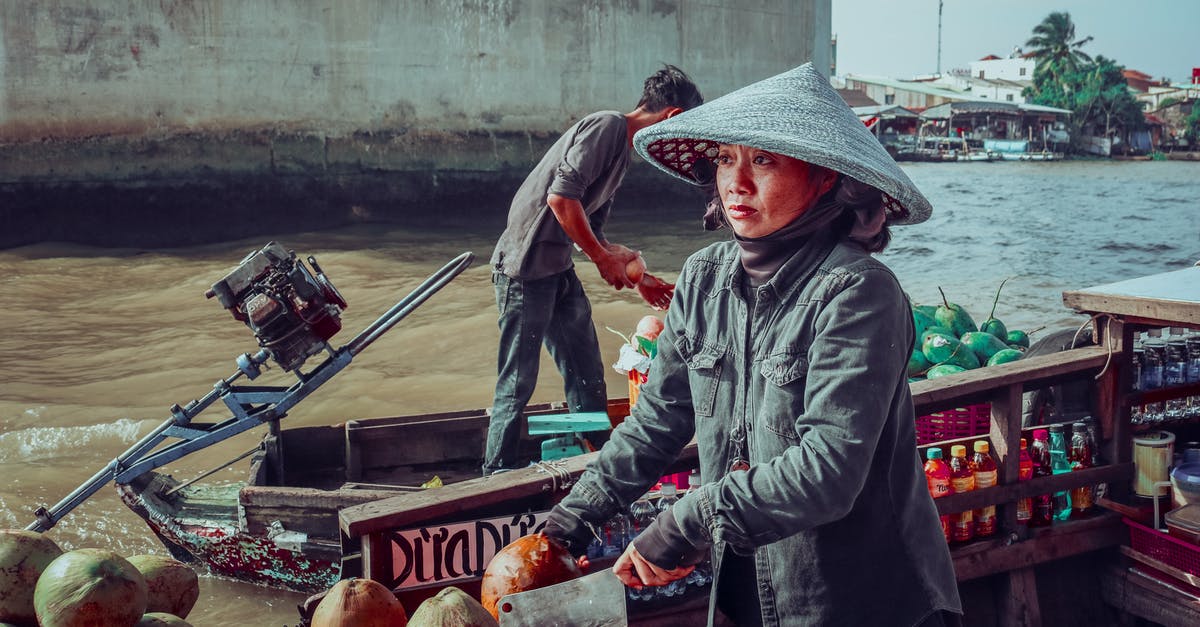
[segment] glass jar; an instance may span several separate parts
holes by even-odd
[[[1142,366],[1144,358],[1144,351],[1140,339],[1137,340],[1133,349],[1130,363],[1131,369],[1130,382],[1132,391],[1136,392],[1141,389]],[[1145,421],[1145,409],[1143,405],[1139,404],[1135,404],[1130,407],[1130,421],[1132,425],[1142,425]]]
[[[1200,382],[1200,331],[1192,331],[1189,335],[1186,341],[1188,366],[1187,367],[1187,383],[1196,383]],[[1200,395],[1192,395],[1187,400],[1187,416],[1190,418],[1200,418]]]
[[[1167,340],[1164,354],[1163,375],[1164,387],[1181,386],[1187,382],[1188,358],[1188,351],[1185,337],[1181,335],[1171,335]],[[1167,400],[1165,406],[1165,415],[1168,420],[1179,420],[1185,418],[1187,410],[1187,397],[1180,397]]]
[[[1143,341],[1142,346],[1144,351],[1141,375],[1141,391],[1147,391],[1159,389],[1163,387],[1164,364],[1166,348],[1166,341],[1156,337],[1149,337]],[[1165,411],[1162,402],[1145,404],[1145,422],[1150,423],[1162,422],[1165,418]]]

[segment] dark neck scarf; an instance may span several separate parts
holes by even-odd
[[[746,238],[733,234],[740,249],[740,262],[754,287],[768,282],[783,264],[809,241],[813,233],[828,225],[838,216],[842,209],[840,204],[821,197],[815,204],[792,221],[774,232],[760,238]]]

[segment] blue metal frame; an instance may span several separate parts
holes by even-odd
[[[233,386],[242,375],[253,381],[261,372],[260,366],[270,357],[266,350],[241,355],[236,360],[239,370],[229,377],[218,381],[207,395],[182,407],[176,404],[170,408],[171,417],[119,456],[52,508],[41,507],[35,512],[36,520],[25,529],[40,532],[46,531],[111,480],[123,485],[152,470],[260,425],[272,423],[286,416],[290,409],[351,363],[354,357],[468,267],[475,257],[467,251],[442,267],[344,346],[334,351],[326,342],[325,349],[331,355],[308,374],[295,371],[299,381],[288,388],[277,386]],[[218,400],[222,400],[232,414],[224,420],[212,425],[193,425],[192,420]],[[180,441],[154,452],[169,437]]]

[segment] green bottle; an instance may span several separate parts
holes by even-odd
[[[1068,449],[1062,424],[1049,426],[1051,466],[1054,475],[1071,472],[1072,468],[1068,458]],[[1062,491],[1054,493],[1054,520],[1063,521],[1070,519],[1071,510],[1070,497],[1068,491]]]

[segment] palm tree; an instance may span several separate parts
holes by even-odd
[[[1041,23],[1034,27],[1032,36],[1025,44],[1031,49],[1031,53],[1037,60],[1035,74],[1049,73],[1055,82],[1060,84],[1064,76],[1078,70],[1081,64],[1091,62],[1090,56],[1078,49],[1094,38],[1090,36],[1075,41],[1075,27],[1068,12],[1051,12]]]

